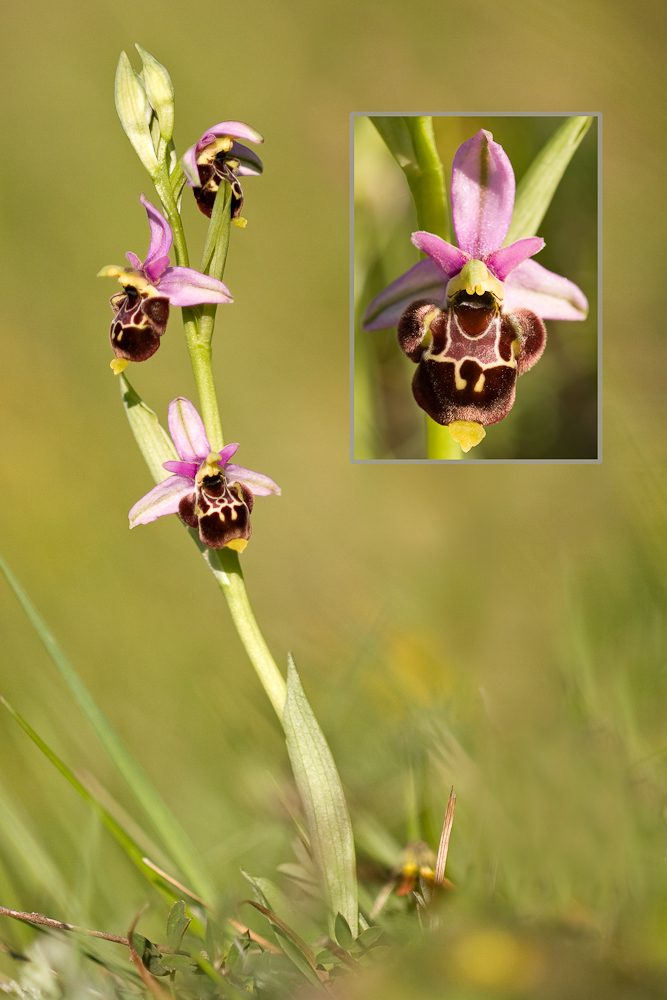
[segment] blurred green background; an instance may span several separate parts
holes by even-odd
[[[543,266],[576,282],[586,294],[591,309],[586,320],[578,322],[547,322],[548,348],[532,379],[523,379],[517,386],[517,399],[508,417],[488,430],[485,440],[464,459],[596,459],[598,454],[598,338],[597,334],[598,154],[598,122],[595,118],[564,176],[538,232],[547,243],[538,260]],[[362,115],[354,121],[355,149],[355,458],[360,459],[417,459],[426,457],[426,420],[412,398],[411,384],[416,366],[397,348],[395,328],[370,332],[361,330],[361,319],[368,304],[385,286],[411,267],[420,256],[408,237],[419,227],[406,179],[368,118]],[[446,189],[449,195],[452,161],[459,146],[483,128],[491,132],[510,158],[518,184],[539,151],[566,120],[560,117],[433,116],[436,141],[445,172]]]
[[[266,875],[290,856],[292,786],[283,741],[208,571],[174,517],[128,532],[126,511],[152,484],[129,432],[109,364],[110,282],[94,278],[100,267],[146,251],[149,231],[137,196],[152,189],[114,114],[113,79],[119,51],[138,41],[169,68],[177,90],[176,140],[180,154],[213,122],[236,117],[263,131],[265,174],[246,183],[246,231],[234,231],[226,276],[236,304],[219,309],[215,363],[227,440],[242,442],[238,461],[277,479],[284,496],[258,501],[243,569],[256,613],[279,664],[292,649],[308,695],[333,748],[359,831],[378,824],[402,844],[421,813],[423,837],[434,838],[452,782],[459,794],[448,869],[473,910],[493,922],[496,911],[585,929],[629,968],[664,969],[666,921],[664,857],[667,748],[663,619],[664,324],[662,302],[665,204],[663,6],[654,2],[479,2],[473,15],[439,2],[291,2],[196,8],[168,0],[121,6],[70,0],[57,5],[29,0],[4,10],[1,216],[2,282],[2,550],[106,712],[188,829],[226,899],[246,897],[238,867]],[[351,111],[602,112],[604,117],[604,462],[588,466],[353,466],[348,458],[348,116]],[[0,715],[0,901],[69,917],[16,849],[8,811],[46,850],[92,925],[124,934],[148,889],[68,787],[6,715]],[[133,804],[76,710],[5,584],[0,581],[1,691],[75,769],[93,774],[129,810]],[[169,399],[194,392],[177,313],[156,357],[129,372],[136,389],[164,420]],[[186,196],[184,212],[195,260],[204,240],[204,219]],[[22,944],[31,933],[4,920],[0,938]],[[144,922],[162,926],[164,912],[158,904]]]

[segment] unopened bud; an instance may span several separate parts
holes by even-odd
[[[141,74],[149,102],[158,117],[160,136],[167,142],[172,138],[174,125],[174,91],[170,76],[166,68],[141,46],[137,43],[135,46],[141,58],[143,66]]]
[[[143,164],[151,176],[155,178],[158,172],[158,164],[149,126],[152,110],[144,85],[131,66],[127,54],[123,51],[120,57],[115,79],[115,104],[122,127]]]

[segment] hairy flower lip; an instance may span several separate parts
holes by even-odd
[[[508,232],[514,204],[515,184],[514,173],[506,153],[488,131],[482,129],[456,151],[453,164],[451,194],[453,223],[459,246],[455,247],[434,234],[421,231],[412,234],[412,242],[427,256],[394,281],[375,297],[366,309],[362,321],[363,330],[372,331],[395,326],[406,308],[414,301],[424,298],[446,305],[446,285],[472,260],[480,260],[505,287],[505,306],[506,310],[527,308],[543,319],[584,320],[588,311],[588,303],[581,289],[568,279],[548,270],[530,258],[544,247],[540,237],[528,237],[503,248],[502,243]]]
[[[163,463],[163,467],[172,474],[151,490],[134,505],[129,513],[130,528],[156,520],[160,517],[176,513],[190,526],[199,528],[200,540],[209,547],[218,548],[237,542],[246,542],[251,532],[249,516],[255,496],[281,495],[280,487],[269,477],[230,462],[239,447],[237,443],[227,445],[218,452],[212,451],[201,418],[193,404],[183,397],[177,397],[169,406],[168,425],[179,459]],[[221,482],[211,485],[206,483],[207,477],[216,478],[217,472],[222,473]]]

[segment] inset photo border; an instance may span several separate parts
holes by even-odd
[[[350,114],[351,177],[350,360],[351,382],[351,460],[356,463],[454,463],[458,464],[599,463],[602,459],[601,213],[602,125],[601,114],[377,114],[357,112]]]

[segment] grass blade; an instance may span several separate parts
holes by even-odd
[[[572,116],[565,121],[537,155],[517,186],[516,196],[510,229],[507,235],[504,246],[517,240],[536,235],[566,168],[591,125],[593,118],[584,116]]]
[[[94,810],[128,856],[135,864],[146,878],[171,900],[180,898],[167,881],[160,877],[156,871],[144,861],[141,850],[129,835],[85,787],[66,764],[57,756],[13,707],[8,703],[4,697],[0,696],[0,702],[8,711],[35,744],[87,803]]]
[[[196,850],[178,822],[148,777],[138,764],[129,750],[108,722],[57,641],[2,557],[0,555],[0,568],[49,655],[68,687],[72,696],[143,809],[177,867],[200,895],[209,900],[215,897],[214,888],[198,859]]]
[[[319,870],[326,897],[334,918],[341,912],[356,938],[358,927],[358,907],[355,856],[352,828],[340,779],[330,749],[307,700],[293,661],[290,655],[288,669],[287,694],[283,718],[287,747],[294,775],[307,817],[313,854]]]

